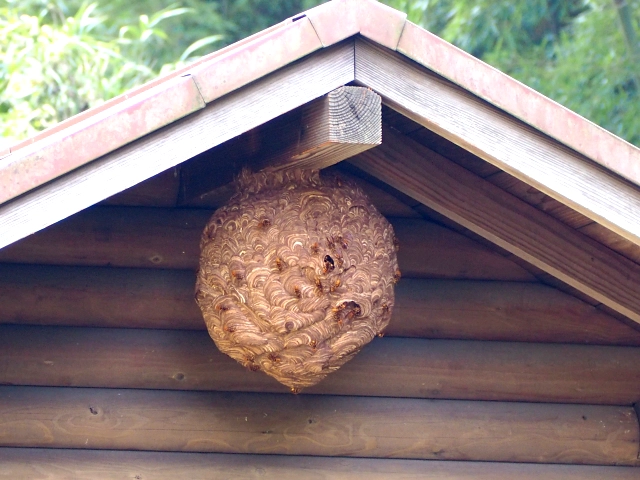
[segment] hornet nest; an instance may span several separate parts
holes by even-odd
[[[261,370],[291,388],[294,393],[313,385],[344,364],[377,335],[381,336],[391,317],[394,299],[394,286],[400,275],[397,265],[394,233],[392,227],[357,186],[336,178],[329,180],[320,177],[319,172],[297,170],[252,174],[244,170],[236,182],[238,190],[227,205],[216,210],[202,234],[200,265],[196,286],[196,300],[202,311],[210,335],[219,349],[253,371]]]

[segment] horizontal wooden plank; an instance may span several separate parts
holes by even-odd
[[[378,338],[339,370],[305,393],[396,397],[632,405],[640,400],[640,348],[473,341]],[[0,326],[0,384],[19,385],[267,392],[285,393],[288,389],[266,375],[249,371],[227,356],[219,352],[205,331],[194,331],[6,326]]]
[[[540,284],[516,282],[451,281],[402,279],[397,286],[393,319],[387,331],[387,335],[398,336],[543,342],[586,343],[640,346],[640,332],[601,312],[597,309],[557,290]],[[121,269],[85,267],[60,267],[0,264],[0,323],[179,329],[204,329],[204,322],[193,298],[196,273],[181,270]]]
[[[189,269],[196,270],[198,263],[200,237],[206,223],[213,212],[207,210],[187,209],[93,207],[77,214],[0,250],[0,261],[22,263],[38,263],[64,265],[79,265]]]
[[[403,278],[439,278],[518,281],[536,281],[535,277],[519,265],[486,247],[452,230],[430,222],[407,219],[390,219],[399,243],[398,262]]]
[[[282,480],[298,480],[302,478],[316,480],[350,480],[354,479],[381,480],[395,479],[410,480],[530,480],[637,480],[639,472],[633,467],[616,467],[439,461],[383,459],[337,458],[298,456],[209,454],[195,453],[111,451],[64,449],[0,448],[0,479],[38,478],[44,480],[106,480],[137,479],[174,480],[178,478],[188,478],[192,480],[209,480],[213,478],[240,478],[244,479],[271,478]]]
[[[276,454],[454,460],[471,460],[610,465],[631,465],[637,462],[639,435],[637,416],[631,407],[500,402],[481,402],[328,396],[230,393],[175,392],[171,391],[29,387],[0,387],[0,446],[30,446],[35,447]]]
[[[536,342],[587,343],[619,345],[640,345],[640,331],[603,313],[597,308],[572,296],[545,285],[514,282],[446,281],[413,281],[408,279],[397,285],[394,318],[400,320],[389,325],[398,335],[414,337],[474,339]]]
[[[385,142],[380,146],[363,153],[351,161],[357,164],[364,164],[369,172],[442,214],[452,219],[510,252],[640,324],[640,299],[637,286],[640,282],[640,266],[530,205],[405,136],[389,128],[385,133]]]
[[[178,270],[126,269],[100,268],[32,266],[0,264],[0,318],[3,323],[57,324],[130,327],[177,328],[204,329],[204,322],[194,299],[195,272]]]
[[[196,270],[199,260],[199,242],[204,226],[213,212],[205,210],[186,209],[94,207],[0,250],[0,262],[26,263],[184,269]],[[438,225],[420,220],[391,219],[400,243],[399,264],[405,277],[421,277],[535,281],[534,277],[515,263],[459,234]]]

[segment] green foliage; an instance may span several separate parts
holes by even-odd
[[[513,58],[497,50],[487,55],[486,60],[532,87],[607,129],[635,144],[640,146],[640,86],[637,82],[639,65],[632,61],[625,45],[623,33],[619,26],[616,11],[611,2],[595,1],[589,3],[589,9],[575,17],[572,27],[562,30],[555,42],[532,47],[519,57]]]
[[[18,139],[24,138],[86,109],[99,104],[161,74],[190,62],[195,58],[260,30],[321,2],[317,0],[286,0],[275,2],[260,0],[184,0],[170,5],[164,0],[114,0],[89,3],[85,0],[0,0],[0,35],[4,45],[0,67],[0,132],[4,138]]]
[[[255,0],[221,0],[206,2],[210,5],[215,5],[225,19],[233,19],[233,23],[228,30],[228,40],[232,42],[264,29],[276,23],[324,2],[320,0],[281,0],[277,1]]]
[[[188,61],[197,50],[219,40],[221,36],[208,36],[189,48],[170,65],[160,65],[153,53],[162,48],[168,37],[161,24],[168,19],[186,14],[190,10],[170,6],[150,16],[140,15],[135,24],[108,24],[106,16],[95,3],[83,3],[68,17],[69,7],[61,2],[55,4],[37,1],[0,0],[0,36],[4,41],[0,71],[0,131],[3,137],[16,139],[23,138],[117,95],[157,76],[162,69],[166,70]]]

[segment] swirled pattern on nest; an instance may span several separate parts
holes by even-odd
[[[295,171],[252,174],[244,170],[237,182],[238,191],[225,206],[216,211],[202,234],[200,266],[196,287],[196,299],[201,309],[210,334],[219,349],[253,371],[262,370],[297,392],[316,383],[345,363],[377,335],[381,336],[390,319],[394,300],[394,285],[399,277],[393,228],[356,185],[336,179],[321,178],[318,171]]]

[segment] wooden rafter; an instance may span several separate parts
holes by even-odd
[[[548,273],[640,324],[640,299],[637,294],[637,286],[640,282],[640,266],[620,255],[598,244],[586,236],[549,216],[411,139],[390,129],[384,129],[384,142],[381,146],[364,153],[352,160],[355,164],[401,191]]]
[[[184,165],[181,174],[181,189],[179,203],[184,204],[205,201],[208,197],[217,198],[225,187],[244,166],[254,171],[263,170],[275,171],[292,168],[325,168],[381,143],[381,99],[376,93],[366,88],[345,86],[336,89],[326,95],[244,134],[203,154]]]
[[[610,171],[475,96],[397,53],[360,39],[356,43],[356,81],[373,89],[382,96],[385,104],[518,178],[634,243],[640,244],[640,192],[637,187]]]

